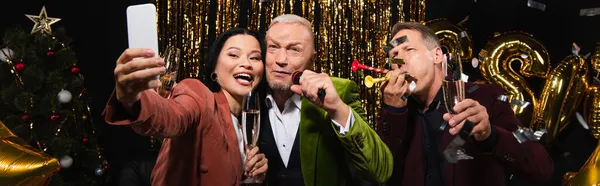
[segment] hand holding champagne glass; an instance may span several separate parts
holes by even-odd
[[[258,92],[251,92],[243,99],[242,106],[242,129],[243,139],[246,151],[244,154],[247,154],[255,148],[259,137],[260,125],[260,100]],[[262,183],[262,179],[252,176],[247,176],[241,183]]]
[[[461,79],[462,71],[462,67],[460,61],[456,60],[452,61],[452,55],[449,53],[447,60],[442,61],[442,71],[444,73],[444,79],[442,83],[443,96],[446,109],[451,115],[459,114],[454,111],[454,107],[465,99],[465,82]],[[462,147],[470,134],[474,126],[472,122],[466,120],[457,136],[455,137],[444,151],[445,160],[451,163],[456,163],[458,160],[473,159],[473,157],[467,155]],[[454,57],[458,59],[458,56]]]
[[[166,98],[169,98],[172,90],[177,81],[177,75],[179,65],[180,53],[180,49],[170,46],[165,49],[164,54],[165,67],[166,71],[161,75],[160,74],[159,80],[161,81],[161,85],[157,91],[160,95]]]

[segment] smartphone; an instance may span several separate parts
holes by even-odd
[[[128,40],[129,48],[149,48],[154,51],[155,55],[159,55],[158,45],[157,18],[156,9],[155,5],[151,3],[146,4],[132,5],[127,8],[127,18]]]

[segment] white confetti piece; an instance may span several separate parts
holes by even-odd
[[[409,91],[412,92],[413,92],[416,87],[416,84],[413,80],[409,85]]]
[[[532,0],[528,0],[527,2],[527,6],[533,8],[543,11],[545,11],[546,5],[543,3],[536,1]]]
[[[598,8],[593,8],[581,9],[580,12],[580,16],[593,16],[600,15],[600,7]]]
[[[471,63],[473,67],[473,68],[477,68],[479,64],[479,59],[475,58],[472,58]]]
[[[463,73],[461,73],[461,80],[465,82],[468,82],[469,76]]]

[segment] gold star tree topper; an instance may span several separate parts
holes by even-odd
[[[48,17],[46,11],[45,6],[43,6],[43,7],[39,15],[40,16],[30,15],[26,15],[29,19],[35,23],[34,27],[32,29],[31,34],[38,32],[46,33],[48,34],[52,34],[51,25],[61,20],[60,18],[54,18]]]

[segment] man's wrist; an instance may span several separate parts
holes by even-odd
[[[328,112],[328,113],[332,120],[333,120],[339,123],[342,127],[346,127],[347,120],[349,119],[348,116],[350,109],[348,105],[344,104],[341,106],[336,107],[334,110]]]
[[[498,144],[499,138],[497,129],[493,126],[490,126],[490,131],[488,137],[481,141],[479,141],[475,140],[475,142],[480,149],[485,152],[492,152],[493,150],[496,146]]]

